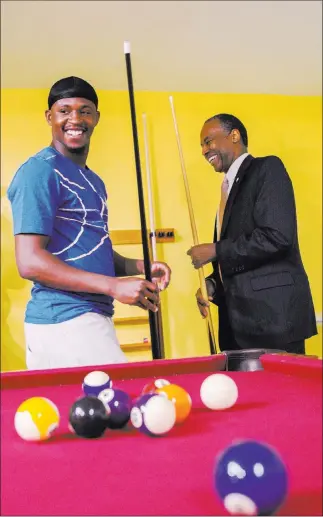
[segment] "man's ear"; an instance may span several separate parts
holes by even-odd
[[[239,143],[241,139],[240,132],[238,130],[234,129],[231,134],[232,136],[232,142],[235,143]]]
[[[95,113],[97,114],[97,118],[96,125],[99,123],[100,117],[100,112],[98,111]]]
[[[51,109],[50,111],[49,109],[45,111],[45,117],[47,121],[47,122],[50,126],[52,125],[51,118],[52,118]]]

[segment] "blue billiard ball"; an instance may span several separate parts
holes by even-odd
[[[151,393],[142,395],[134,402],[130,417],[132,425],[141,432],[151,436],[157,436],[166,434],[168,432],[174,427],[176,419],[176,413],[175,404],[166,397],[155,393]]]
[[[130,396],[124,391],[119,389],[115,389],[109,388],[110,389],[105,389],[99,393],[98,398],[102,401],[106,408],[108,416],[107,427],[111,429],[119,429],[124,427],[128,422],[130,418],[130,414],[132,406],[132,401]]]
[[[217,459],[215,467],[214,480],[215,488],[229,514],[252,515],[272,515],[279,507],[286,497],[288,485],[288,477],[286,467],[276,451],[266,444],[255,441],[242,441],[231,445],[223,451]]]
[[[83,381],[82,388],[84,395],[89,396],[93,396],[97,397],[101,391],[112,387],[112,382],[108,374],[104,372],[100,371],[93,371],[86,375]]]

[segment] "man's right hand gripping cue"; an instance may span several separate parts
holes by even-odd
[[[56,289],[68,291],[108,295],[125,304],[135,305],[147,310],[157,311],[159,302],[159,290],[155,283],[136,277],[127,277],[123,278],[111,277],[78,269],[61,260],[46,249],[49,242],[49,237],[41,235],[29,235],[24,234],[15,236],[16,257],[19,273],[24,278],[47,286]],[[141,259],[138,263],[140,267],[133,273],[141,275],[143,267]]]
[[[159,291],[157,285],[144,279],[129,277],[128,278],[114,279],[113,297],[120,302],[125,304],[138,306],[146,310],[150,310],[154,312],[158,312],[158,306],[160,302],[159,297]]]
[[[206,285],[208,297],[208,300],[205,300],[202,296],[201,289],[199,288],[196,293],[196,297],[197,303],[200,313],[204,319],[208,316],[208,311],[209,311],[208,307],[210,306],[210,301],[212,301],[215,293],[215,287],[212,281],[207,279],[206,280]]]

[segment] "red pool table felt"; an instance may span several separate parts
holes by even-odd
[[[282,355],[262,355],[263,370],[255,372],[224,372],[235,380],[240,396],[234,407],[223,411],[212,411],[204,407],[199,396],[200,386],[205,377],[224,368],[223,354],[206,358],[153,361],[142,363],[46,371],[6,373],[1,375],[1,515],[228,515],[213,487],[213,476],[216,459],[220,452],[236,440],[252,439],[262,441],[274,447],[284,460],[289,476],[288,495],[276,515],[322,515],[322,363],[320,359]],[[103,437],[92,440],[79,438],[68,430],[68,413],[73,402],[82,395],[81,384],[86,373],[95,369],[107,371],[117,387],[125,390],[134,398],[138,396],[146,383],[157,377],[162,377],[182,386],[190,393],[193,405],[189,418],[181,425],[176,426],[166,437],[149,437],[132,428],[131,424],[124,430],[107,430]],[[25,442],[17,435],[13,424],[15,412],[21,402],[32,396],[46,396],[58,406],[61,417],[60,426],[49,441],[35,443]]]

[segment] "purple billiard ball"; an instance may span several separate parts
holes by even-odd
[[[86,396],[93,396],[97,397],[101,391],[112,387],[112,382],[108,374],[104,372],[100,371],[93,371],[86,375],[83,381],[82,388],[83,391]]]
[[[288,484],[288,476],[286,468],[282,460],[275,450],[266,444],[255,441],[242,441],[231,445],[222,452],[218,458],[215,467],[214,482],[216,491],[220,497],[226,509],[230,514],[249,515],[272,515],[282,504],[287,494]]]
[[[170,431],[175,424],[176,416],[175,404],[167,398],[161,395],[154,393],[149,393],[141,396],[135,401],[130,415],[130,419],[133,426],[140,431],[151,436],[156,436],[163,435]]]
[[[102,401],[106,408],[108,416],[107,427],[111,429],[119,429],[124,427],[128,422],[130,418],[130,414],[132,406],[132,401],[130,396],[124,391],[119,389],[115,389],[109,388],[110,389],[105,389],[99,393],[98,398]]]

